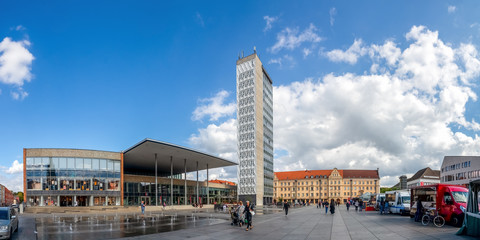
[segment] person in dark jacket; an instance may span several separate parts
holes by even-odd
[[[330,210],[331,214],[334,214],[335,212],[335,202],[332,198],[330,205]]]
[[[349,211],[350,203],[351,202],[347,201],[346,204],[347,211]]]
[[[252,221],[253,217],[252,213],[254,210],[254,206],[248,201],[246,201],[245,209],[244,211],[245,217],[247,221],[247,224],[246,231],[249,231],[249,229],[253,229]]]
[[[285,216],[289,215],[288,214],[289,204],[285,199],[284,203],[283,208],[285,211]]]
[[[417,204],[417,209],[415,213],[415,222],[417,222],[421,221],[423,212],[423,205],[420,199],[418,199]]]
[[[326,199],[324,203],[325,209],[325,213],[328,214],[328,210],[329,204],[327,200]]]

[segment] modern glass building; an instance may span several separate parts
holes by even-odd
[[[236,72],[237,94],[238,150],[239,168],[238,174],[239,184],[239,188],[238,192],[240,200],[249,200],[259,205],[272,203],[273,197],[273,181],[274,177],[273,170],[273,98],[272,81],[255,51],[252,55],[239,57],[236,63]]]
[[[236,187],[226,186],[205,182],[198,182],[198,171],[203,170],[208,170],[212,168],[236,165],[234,162],[194,150],[167,143],[150,139],[146,139],[122,152],[70,149],[46,149],[32,148],[24,149],[24,191],[27,205],[32,206],[95,206],[118,205],[139,205],[142,200],[149,205],[159,205],[165,203],[169,205],[179,205],[197,203],[214,203],[217,188],[224,189],[223,199],[236,194]],[[185,179],[186,173],[197,170],[197,182]],[[209,196],[213,196],[211,202]]]

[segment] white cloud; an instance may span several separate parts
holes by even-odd
[[[293,68],[296,64],[296,62],[293,57],[287,54],[286,54],[283,56],[278,58],[270,59],[268,62],[268,64],[278,64],[280,68],[283,68],[285,66],[289,68]]]
[[[198,24],[202,27],[205,27],[205,23],[203,18],[202,15],[198,12],[196,12],[196,20]]]
[[[322,39],[317,33],[317,28],[312,24],[310,24],[309,27],[300,33],[298,28],[290,29],[292,28],[286,28],[277,34],[277,42],[268,50],[275,53],[283,49],[293,50],[298,47],[304,43],[319,43]]]
[[[448,13],[454,13],[456,10],[456,6],[450,5],[449,7],[448,5],[447,11],[448,9]]]
[[[21,31],[26,29],[24,26],[20,25],[19,25],[15,27],[16,32],[17,31]]]
[[[15,192],[22,191],[23,193],[23,163],[19,163],[19,161],[18,160],[14,160],[11,166],[9,167],[0,166],[1,169],[3,169],[4,174],[0,174],[0,182],[10,190]]]
[[[14,163],[13,161],[11,168],[10,166],[8,170],[6,170],[6,173],[12,174],[19,173],[23,173],[23,163],[19,163],[18,160],[14,160]]]
[[[310,55],[312,51],[308,48],[304,48],[303,51],[304,58],[305,58]]]
[[[211,154],[215,154],[221,157],[224,157],[233,160],[237,159],[236,153],[237,149],[237,139],[236,135],[237,125],[235,119],[228,119],[227,121],[222,123],[218,125],[214,124],[210,124],[205,128],[199,129],[197,134],[192,134],[189,139],[189,143],[197,149],[199,149]]]
[[[460,44],[456,47],[438,38],[438,32],[432,31],[422,26],[415,26],[404,36],[408,41],[404,48],[399,48],[393,40],[388,40],[380,45],[363,45],[358,39],[355,47],[350,48],[358,55],[368,55],[378,71],[358,75],[350,73],[329,74],[317,80],[311,78],[286,85],[274,86],[274,136],[275,150],[283,154],[275,154],[275,171],[307,169],[330,169],[334,167],[342,169],[380,169],[382,186],[391,186],[398,182],[398,176],[405,174],[410,175],[427,166],[438,170],[445,155],[480,155],[480,126],[474,119],[466,119],[465,114],[467,101],[476,101],[477,97],[471,86],[477,86],[480,72],[480,57],[475,46],[468,44]],[[190,138],[190,144],[217,153],[236,155],[236,146],[227,142],[236,143],[236,124],[232,118],[223,123],[210,125]],[[466,135],[461,129],[469,129],[474,132],[473,136]]]
[[[211,98],[201,99],[199,103],[203,103],[194,110],[192,118],[195,120],[200,120],[209,115],[209,121],[215,121],[222,117],[230,116],[235,113],[236,109],[235,103],[224,104],[225,99],[229,96],[229,92],[223,90],[219,92],[215,96]]]
[[[194,148],[204,151],[207,153],[216,155],[223,158],[236,162],[238,162],[237,147],[237,123],[235,119],[229,119],[220,124],[210,124],[205,128],[198,129],[198,133],[191,135],[188,141]],[[218,168],[209,171],[209,179],[219,179],[237,182],[237,166],[232,167]],[[199,172],[199,179],[206,179],[206,171]],[[196,179],[196,176],[192,176],[188,179]]]
[[[20,86],[16,91],[12,91],[11,94],[13,99],[18,100],[23,100],[24,98],[28,96],[28,92],[24,91]]]
[[[329,10],[330,21],[330,25],[333,26],[334,24],[335,19],[334,18],[336,14],[337,13],[336,8],[334,8],[334,7]]]
[[[282,57],[278,58],[270,59],[268,62],[268,64],[277,64],[281,66],[282,64]]]
[[[24,82],[28,82],[32,79],[31,68],[31,64],[34,59],[33,55],[27,50],[27,47],[30,46],[30,42],[26,40],[16,42],[7,37],[6,36],[0,44],[0,82],[6,84],[13,85],[19,87],[23,86]]]
[[[263,31],[266,32],[272,28],[272,24],[279,19],[277,18],[279,17],[276,17],[264,16],[264,20],[266,21],[266,25]]]
[[[448,127],[453,124],[478,132],[480,127],[477,122],[465,118],[466,103],[477,99],[476,93],[470,88],[480,73],[480,61],[476,48],[470,44],[461,44],[456,48],[438,38],[438,32],[431,31],[422,26],[414,26],[406,35],[406,39],[411,42],[405,49],[399,49],[391,39],[382,45],[365,46],[358,40],[346,51],[336,57],[347,63],[355,63],[358,57],[368,53],[377,69],[384,69],[381,71],[357,75],[349,73],[337,75],[332,73],[316,81],[311,79],[282,86],[274,87],[275,149],[287,152],[284,156],[275,159],[275,170],[346,168],[380,169],[383,179],[390,182],[382,185],[387,186],[398,181],[398,175],[411,174],[426,166],[439,169],[444,155],[480,155],[480,139],[477,135],[468,137],[460,130]]]
[[[367,53],[367,49],[363,46],[363,41],[360,39],[355,39],[353,44],[345,51],[344,51],[337,49],[327,52],[326,55],[328,59],[334,62],[346,62],[350,64],[354,64],[356,63],[358,58],[365,55]]]

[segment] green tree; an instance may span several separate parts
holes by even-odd
[[[22,192],[13,193],[15,194],[13,195],[19,198],[19,203],[22,203],[24,200],[24,193]]]

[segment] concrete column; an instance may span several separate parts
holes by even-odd
[[[40,206],[45,206],[44,203],[44,196],[41,196],[40,199]]]
[[[185,197],[184,202],[184,204],[187,205],[187,177],[186,172],[187,174],[186,165],[186,159],[184,159],[184,199]]]
[[[56,206],[60,206],[60,197],[58,194],[57,199]],[[25,200],[24,199],[24,201],[25,201]]]
[[[209,204],[209,174],[208,163],[207,166],[207,204]]]
[[[173,158],[171,155],[170,158],[171,172],[170,177],[171,181],[170,182],[170,205],[173,205]]]
[[[108,196],[106,196],[105,199],[105,206],[108,206]]]
[[[95,197],[91,196],[89,198],[90,203],[89,206],[94,206],[94,198]]]
[[[158,188],[157,173],[157,153],[155,153],[155,199],[156,203],[155,201],[155,206],[158,206]]]
[[[198,167],[198,160],[196,163],[196,199],[195,201],[198,205],[199,197],[199,182]]]
[[[72,205],[75,206],[76,198],[76,194],[73,198],[73,202]]]

